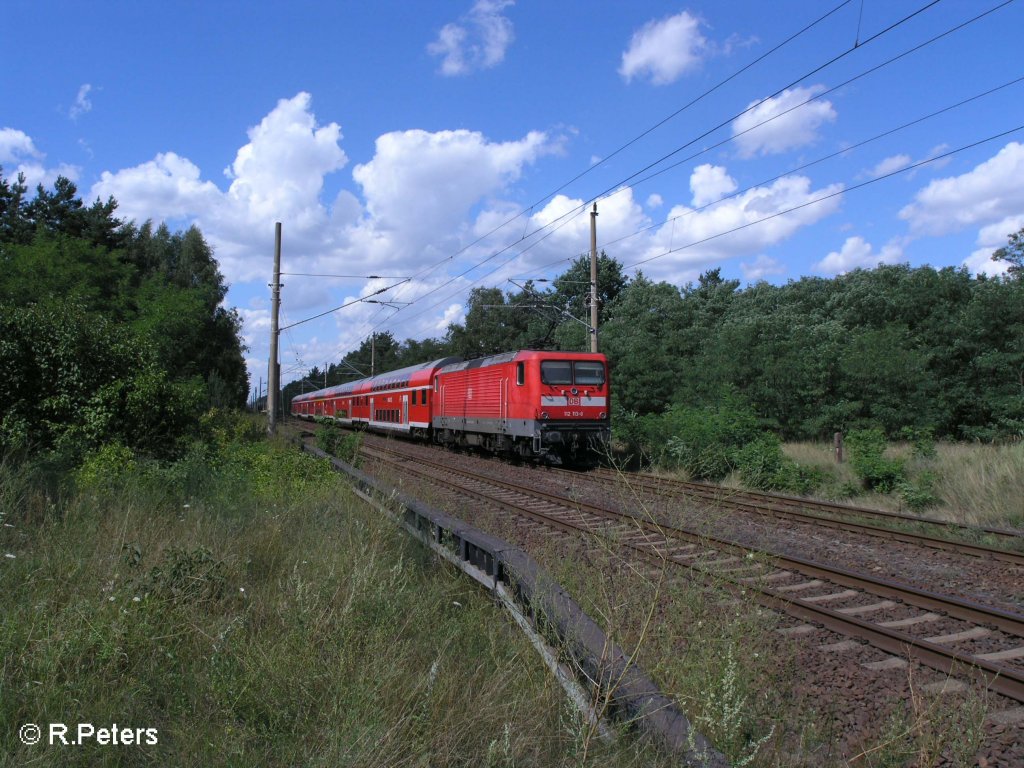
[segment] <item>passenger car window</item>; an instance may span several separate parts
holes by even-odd
[[[525,367],[524,362],[517,362],[516,367],[516,385],[523,385],[525,382]]]
[[[541,366],[541,379],[542,383],[551,385],[572,384],[572,364],[567,361],[542,361]]]
[[[598,362],[574,362],[575,383],[578,385],[586,385],[599,386],[604,383],[604,367],[602,363]]]

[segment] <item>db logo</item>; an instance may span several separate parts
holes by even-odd
[[[572,406],[581,406],[581,397],[567,397],[567,405]]]

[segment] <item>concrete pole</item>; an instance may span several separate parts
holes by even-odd
[[[591,214],[590,286],[591,310],[590,314],[591,338],[591,353],[598,353],[598,301],[597,278],[597,237],[596,222],[598,214],[596,201]]]
[[[268,433],[273,436],[276,432],[278,391],[280,387],[278,357],[280,292],[281,230],[282,224],[278,221],[275,225],[275,239],[274,268],[272,288],[272,307],[268,395]]]

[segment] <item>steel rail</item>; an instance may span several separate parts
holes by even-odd
[[[931,517],[922,517],[878,509],[784,495],[728,488],[723,485],[664,477],[643,472],[623,472],[603,467],[586,472],[587,476],[604,481],[628,482],[635,478],[658,494],[657,485],[668,485],[703,498],[720,501],[723,496],[728,501],[741,498],[759,507],[763,504],[814,510],[839,515],[866,517],[879,520],[934,526],[952,531],[957,530],[973,536],[984,535],[1006,539],[1016,544],[1024,544],[1024,531],[963,523]],[[1016,555],[1018,553],[977,545],[971,545],[965,542],[966,546],[977,546],[979,555],[992,553]],[[554,471],[576,474],[581,473],[558,469]],[[935,541],[944,542],[953,540],[937,539]]]
[[[982,558],[990,558],[1018,566],[1024,566],[1024,553],[967,542],[915,533],[846,520],[837,519],[795,510],[791,507],[841,514],[869,516],[879,519],[893,518],[906,522],[944,526],[948,529],[993,535],[1011,536],[1024,541],[1019,534],[1001,529],[989,529],[975,528],[956,523],[843,505],[744,491],[733,491],[727,488],[664,478],[638,473],[610,474],[590,472],[585,475],[601,482],[618,484],[639,481],[640,487],[663,496],[673,496],[672,489],[677,488],[687,495],[707,501],[717,506],[755,513],[769,513],[777,517],[815,524],[842,530],[915,544],[945,551],[950,551]],[[579,473],[555,470],[579,477]]]
[[[883,627],[820,605],[803,601],[766,586],[725,574],[717,574],[694,563],[684,563],[658,550],[657,543],[645,540],[654,552],[634,542],[620,540],[616,542],[661,565],[668,561],[725,581],[733,588],[754,591],[762,604],[806,621],[813,621],[843,634],[861,639],[887,652],[902,656],[907,654],[931,667],[948,674],[962,668],[997,692],[1024,703],[1024,671],[944,647],[890,627]],[[994,624],[1010,634],[1024,636],[1024,617],[987,606],[799,559],[762,552],[782,567],[813,576],[823,575],[836,583],[899,599],[917,607],[935,608],[957,618],[980,624]],[[585,510],[600,518],[627,521],[659,536],[667,551],[669,543],[666,531],[679,538],[736,553],[759,553],[747,547],[672,526],[665,526],[624,513],[584,503],[573,499],[520,486],[387,449],[376,448],[362,450],[398,456],[398,460],[382,456],[384,460],[404,464],[404,469],[432,481],[453,485],[451,475],[459,475],[473,482],[494,486],[529,498],[534,497],[556,505],[571,513]],[[460,491],[565,531],[599,533],[595,528],[559,519],[490,494],[456,485]],[[420,465],[432,467],[446,474],[448,478],[438,478],[423,470]],[[407,466],[413,460],[419,466]]]

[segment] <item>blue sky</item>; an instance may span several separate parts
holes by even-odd
[[[394,305],[360,302],[282,334],[282,365],[288,380],[341,357],[376,329],[402,337],[442,336],[448,322],[461,319],[469,289],[479,284],[514,289],[508,278],[553,278],[589,247],[589,202],[598,199],[598,245],[635,272],[683,285],[711,267],[747,283],[832,275],[881,262],[960,266],[996,274],[987,256],[1024,224],[1024,130],[956,151],[1024,124],[1024,50],[1024,4],[1015,1],[934,42],[929,40],[1001,4],[999,0],[881,0],[556,3],[498,0],[443,2],[115,2],[85,3],[8,0],[3,23],[9,50],[0,73],[0,164],[9,178],[23,170],[32,185],[69,175],[87,200],[114,195],[125,218],[201,226],[231,286],[227,302],[241,311],[253,383],[266,372],[274,221],[283,222],[283,272],[359,277],[284,276],[282,326],[371,295]],[[834,8],[836,12],[686,109],[679,110]],[[1002,85],[1000,90],[868,143],[862,142]],[[878,37],[882,31],[921,8],[921,13]]]

